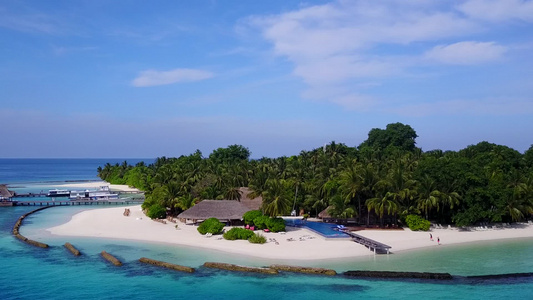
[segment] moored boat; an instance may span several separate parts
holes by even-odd
[[[65,190],[53,189],[54,190],[49,190],[49,191],[46,196],[49,197],[68,197],[70,196],[70,192],[69,190]]]
[[[110,191],[108,186],[102,186],[97,190],[92,190],[94,191],[89,190],[81,191],[70,191],[69,199],[73,200],[115,200],[119,198],[119,195]]]

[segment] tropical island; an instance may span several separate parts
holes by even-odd
[[[533,146],[523,154],[508,147],[482,142],[457,152],[436,150],[425,152],[415,146],[416,132],[408,125],[394,123],[383,129],[371,129],[368,139],[355,148],[333,142],[328,145],[290,157],[251,159],[248,148],[238,145],[217,149],[205,159],[200,151],[177,158],[159,157],[154,164],[130,166],[127,162],[98,168],[98,176],[114,185],[131,186],[146,191],[146,200],[142,205],[84,211],[75,215],[68,223],[48,229],[53,235],[126,239],[204,248],[276,260],[311,260],[347,258],[372,254],[365,246],[353,242],[348,238],[335,240],[304,228],[286,227],[280,216],[303,220],[318,218],[348,224],[346,231],[355,231],[360,237],[386,244],[395,252],[436,246],[502,239],[533,238],[533,225],[530,220],[533,206],[532,188]]]

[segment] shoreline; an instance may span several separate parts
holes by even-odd
[[[46,229],[51,235],[60,236],[103,238],[129,240],[160,244],[180,245],[215,250],[257,258],[313,261],[333,259],[343,259],[375,255],[369,249],[348,239],[327,239],[310,230],[302,228],[292,228],[288,226],[286,233],[260,233],[267,239],[267,243],[261,245],[252,244],[245,240],[229,241],[223,239],[221,235],[206,237],[197,233],[197,226],[180,222],[164,224],[151,220],[142,213],[140,205],[85,210],[74,215],[67,223]],[[512,228],[466,231],[459,231],[455,229],[434,229],[428,232],[413,232],[408,229],[402,230],[371,230],[357,231],[358,234],[391,246],[392,253],[451,245],[510,239],[533,238],[533,225],[521,223],[520,228]],[[127,217],[122,214],[126,208],[130,209],[131,215]],[[441,239],[441,246],[437,245],[437,238]],[[433,236],[433,242],[429,237],[430,232]],[[232,227],[225,227],[226,231]],[[180,229],[175,228],[176,223]]]

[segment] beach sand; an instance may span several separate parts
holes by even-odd
[[[348,239],[327,239],[307,229],[287,227],[287,233],[268,233],[260,232],[267,238],[267,243],[262,245],[250,243],[242,240],[232,241],[224,240],[221,235],[206,237],[199,234],[195,225],[178,222],[178,230],[172,222],[164,224],[152,220],[145,216],[141,210],[140,205],[135,206],[88,210],[74,215],[70,221],[59,226],[47,229],[51,234],[63,236],[96,237],[133,240],[151,242],[172,244],[206,248],[250,256],[270,259],[311,260],[344,258],[373,255],[369,249]],[[533,238],[533,224],[521,224],[511,228],[464,231],[453,229],[434,229],[429,232],[413,232],[408,229],[402,230],[364,230],[356,233],[391,246],[392,253],[401,251],[431,247],[443,247],[454,244],[513,238]],[[130,208],[131,214],[127,217],[123,215],[125,208]],[[439,237],[442,245],[436,244]],[[430,240],[430,232],[433,236],[433,241]]]

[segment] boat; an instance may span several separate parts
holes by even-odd
[[[49,191],[46,196],[49,197],[68,197],[70,196],[70,192],[69,190],[65,190],[53,189],[54,190],[49,190]]]
[[[119,195],[110,191],[108,186],[102,186],[97,190],[74,191],[70,191],[69,198],[72,200],[92,200],[96,201],[101,200],[115,200],[119,198]]]

